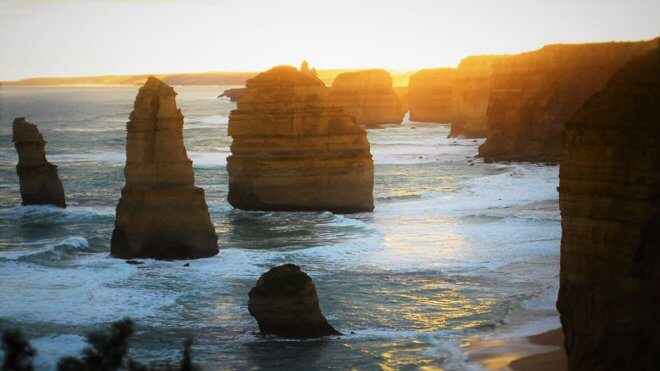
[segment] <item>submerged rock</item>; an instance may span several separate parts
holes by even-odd
[[[399,97],[392,86],[392,78],[387,71],[379,69],[340,73],[333,82],[329,96],[333,103],[342,108],[347,114],[353,118],[358,125],[366,127],[377,127],[383,124],[401,124],[404,115],[403,106]]]
[[[657,46],[657,40],[642,42],[618,42],[566,45],[548,45],[539,50],[510,56],[493,62],[490,98],[487,112],[488,118],[487,141],[479,147],[479,156],[495,161],[559,162],[561,156],[563,125],[589,97],[604,87],[610,77],[629,60],[643,54]]]
[[[248,310],[257,321],[262,334],[272,334],[287,338],[311,338],[334,335],[341,335],[328,322],[321,312],[317,295],[312,279],[297,266],[292,264],[287,264],[270,269],[260,277],[255,286],[249,292]]]
[[[194,186],[194,175],[191,161],[188,157],[183,141],[183,115],[176,105],[176,92],[169,86],[150,76],[145,85],[141,87],[134,103],[134,109],[127,124],[126,165],[124,173],[126,180],[116,212],[116,220],[111,242],[111,255],[121,258],[181,259],[209,257],[218,253],[217,236],[214,230],[206,203],[204,190]]]
[[[422,122],[450,123],[452,119],[452,85],[455,72],[455,68],[422,69],[409,77],[408,101],[411,121]]]
[[[233,139],[227,165],[229,180],[229,202],[233,207],[246,210],[359,212],[373,210],[373,191],[374,167],[365,130],[359,127],[339,108],[328,102],[326,86],[318,79],[302,73],[290,66],[279,66],[246,81],[247,91],[230,115],[228,130]]]
[[[246,88],[231,88],[233,89],[228,89],[224,91],[221,95],[218,96],[218,98],[224,97],[228,97],[232,102],[237,102],[242,96],[245,92]]]
[[[558,305],[566,338],[565,344],[571,370],[645,370],[660,369],[660,322],[657,317],[660,309],[660,53],[658,49],[630,62],[613,76],[605,88],[587,101],[565,125],[560,174],[559,198],[562,220],[561,265]]]
[[[16,167],[19,180],[22,205],[44,205],[48,204],[64,208],[66,205],[63,187],[58,175],[57,166],[48,162],[45,155],[45,147],[46,143],[36,125],[29,123],[23,118],[16,118],[13,122],[12,128],[14,145],[18,154],[18,163]]]

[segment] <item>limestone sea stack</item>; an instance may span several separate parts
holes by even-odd
[[[341,73],[334,79],[329,96],[333,103],[342,108],[347,114],[353,118],[358,125],[365,127],[378,127],[384,124],[401,124],[404,113],[403,107],[399,96],[392,87],[392,77],[387,71],[380,69],[374,69],[354,72]]]
[[[191,161],[188,157],[183,141],[183,115],[176,105],[174,89],[154,77],[149,77],[137,95],[127,128],[126,163],[124,172],[126,180],[116,212],[116,220],[111,242],[111,254],[117,258],[183,259],[209,257],[218,253],[217,236],[214,230],[206,203],[204,190],[194,186],[194,175]]]
[[[605,88],[586,102],[565,125],[560,173],[559,199],[562,218],[561,266],[558,305],[566,338],[565,344],[571,370],[660,370],[660,76],[660,48],[628,63],[612,77]]]
[[[452,113],[450,138],[458,137],[465,138],[486,138],[488,118],[487,114],[490,92],[490,84],[493,61],[507,57],[498,55],[469,56],[462,60],[455,71],[452,86]]]
[[[539,50],[515,55],[493,62],[490,100],[487,112],[489,122],[487,140],[479,149],[479,155],[488,162],[495,161],[558,162],[561,158],[563,125],[589,97],[604,87],[609,78],[629,60],[656,47],[657,40],[643,42],[619,42],[545,46]]]
[[[344,213],[374,210],[373,193],[374,167],[365,130],[359,127],[339,108],[332,105],[327,98],[327,89],[320,79],[302,73],[290,66],[278,66],[247,81],[246,92],[230,115],[228,131],[232,137],[231,154],[226,161],[229,178],[229,202],[233,207],[246,210],[287,211],[328,211]]]
[[[260,277],[255,286],[249,292],[248,311],[257,321],[261,334],[272,334],[287,338],[314,338],[341,334],[331,326],[321,312],[317,295],[312,279],[297,266],[292,264],[287,264],[270,269]]]
[[[452,85],[455,72],[455,68],[422,69],[409,77],[408,101],[411,121],[421,122],[450,123],[452,119]]]
[[[219,94],[218,98],[225,97],[229,98],[231,102],[237,102],[241,97],[244,93],[246,89],[244,88],[234,88],[225,90],[224,91],[220,96]]]
[[[58,175],[57,166],[48,162],[45,155],[45,147],[46,143],[36,125],[29,123],[23,118],[16,118],[13,122],[12,128],[13,134],[13,142],[18,155],[18,163],[16,168],[19,179],[22,205],[52,205],[64,208],[66,205],[63,187]]]

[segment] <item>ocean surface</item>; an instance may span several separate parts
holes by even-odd
[[[0,87],[0,330],[20,327],[37,349],[37,369],[53,369],[60,356],[77,354],[86,346],[84,335],[129,315],[137,324],[130,355],[143,362],[177,362],[184,338],[194,337],[194,361],[209,369],[316,369],[320,368],[395,369],[443,368],[459,370],[473,368],[464,347],[475,339],[512,336],[559,326],[554,305],[558,288],[560,223],[557,199],[558,167],[529,164],[487,164],[473,158],[481,141],[448,139],[449,126],[405,122],[401,125],[368,131],[375,164],[375,212],[354,214],[248,212],[233,209],[227,202],[227,175],[225,166],[231,140],[227,135],[228,116],[235,104],[217,96],[227,87],[176,87],[178,103],[185,116],[185,144],[195,170],[196,185],[204,188],[212,219],[219,237],[220,254],[210,259],[168,262],[145,260],[143,265],[131,265],[108,256],[115,210],[123,183],[125,127],[138,87]],[[289,262],[300,265],[315,281],[323,313],[344,336],[308,341],[291,341],[257,335],[258,326],[247,311],[247,293],[262,273],[274,266]],[[11,139],[11,120],[23,116],[38,126],[47,141],[47,159],[58,166],[69,207],[21,206],[15,166],[17,158]]]

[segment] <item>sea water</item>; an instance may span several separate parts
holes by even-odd
[[[194,165],[196,185],[205,189],[207,202],[219,240],[220,254],[208,259],[168,262],[148,260],[137,266],[108,256],[115,209],[124,181],[125,126],[138,86],[106,87],[0,87],[0,329],[21,328],[37,350],[37,369],[53,369],[59,357],[78,354],[86,345],[84,336],[88,332],[107,328],[111,322],[130,316],[137,324],[130,355],[143,362],[177,362],[184,338],[194,338],[194,361],[209,369],[305,369],[326,368],[389,369],[433,367],[463,369],[472,367],[463,347],[470,338],[559,326],[554,304],[558,287],[560,224],[556,193],[558,167],[529,164],[487,164],[473,158],[482,140],[447,139],[448,126],[408,122],[367,132],[375,164],[375,212],[341,215],[328,212],[251,212],[235,210],[227,203],[226,159],[231,139],[227,134],[228,116],[236,104],[218,96],[226,87],[176,87],[177,101],[185,116],[185,145]],[[308,341],[292,341],[259,336],[257,324],[247,311],[247,294],[261,273],[284,262],[297,264],[314,279],[323,313],[344,336]],[[21,206],[11,133],[12,119],[23,116],[38,126],[47,141],[47,159],[58,166],[69,206],[65,210],[46,206]]]

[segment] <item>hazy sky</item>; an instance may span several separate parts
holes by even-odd
[[[471,54],[519,52],[538,48],[547,43],[647,39],[660,35],[660,0],[549,0],[545,1],[505,0],[462,1],[456,0],[384,0],[376,1],[342,0],[322,1],[282,0],[0,0],[0,81],[39,76],[73,76],[109,74],[260,70],[279,64],[298,64],[304,58],[315,68],[381,67],[411,70],[425,67],[454,66],[464,57]]]

